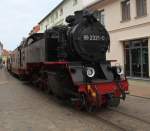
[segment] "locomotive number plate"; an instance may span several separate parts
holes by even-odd
[[[83,38],[83,40],[98,41],[101,41],[99,40],[104,41],[105,40],[105,36],[95,35],[84,35]]]

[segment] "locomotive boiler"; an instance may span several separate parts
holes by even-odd
[[[99,108],[104,105],[118,106],[120,102],[120,98],[124,100],[128,91],[128,83],[126,78],[122,71],[121,67],[117,66],[111,66],[111,61],[106,60],[106,53],[110,47],[110,40],[109,35],[105,28],[93,15],[93,14],[87,11],[76,11],[75,14],[66,18],[67,25],[56,26],[52,28],[47,30],[43,33],[37,33],[30,36],[22,42],[21,46],[16,49],[12,54],[11,64],[15,66],[16,58],[18,65],[16,68],[11,68],[11,71],[16,73],[19,76],[23,78],[30,78],[29,80],[34,84],[53,94],[59,98],[65,101],[69,101],[78,108],[83,109],[92,110],[96,108]],[[16,51],[19,53],[18,57],[14,58]]]

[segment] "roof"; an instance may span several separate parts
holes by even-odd
[[[63,4],[66,0],[62,0],[59,4],[46,15],[38,24],[41,24],[46,18],[47,20],[47,16],[48,18],[57,8]],[[85,9],[87,9],[94,5],[96,5],[96,4],[101,2],[106,0],[99,0],[95,2],[94,2],[91,4],[86,6]]]
[[[64,0],[62,1],[53,9],[42,19],[39,23],[40,24],[49,16],[60,6],[67,0]]]
[[[9,56],[9,51],[8,51],[5,49],[3,49],[2,56]]]
[[[95,5],[104,1],[106,0],[99,0],[95,2],[90,5],[89,5],[85,8],[87,9]]]

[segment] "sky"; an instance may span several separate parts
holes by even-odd
[[[0,40],[3,44],[5,49],[10,50],[14,50],[20,43],[23,37],[27,37],[32,28],[37,25],[39,21],[43,18],[54,8],[63,0],[0,0],[1,1],[0,6]]]

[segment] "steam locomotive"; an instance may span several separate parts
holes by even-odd
[[[111,66],[111,61],[106,60],[106,53],[109,49],[110,45],[110,41],[109,34],[101,23],[95,18],[93,14],[87,11],[83,10],[81,11],[77,11],[72,15],[66,18],[67,25],[56,26],[52,28],[47,30],[43,33],[36,33],[23,40],[18,48],[12,52],[11,56],[7,63],[9,71],[17,75],[21,78],[26,78],[34,84],[42,88],[46,91],[53,94],[62,100],[67,101],[71,103],[76,107],[80,109],[93,110],[107,105],[117,107],[119,104],[121,99],[125,100],[128,89],[128,83],[126,78],[122,71],[121,66]]]

